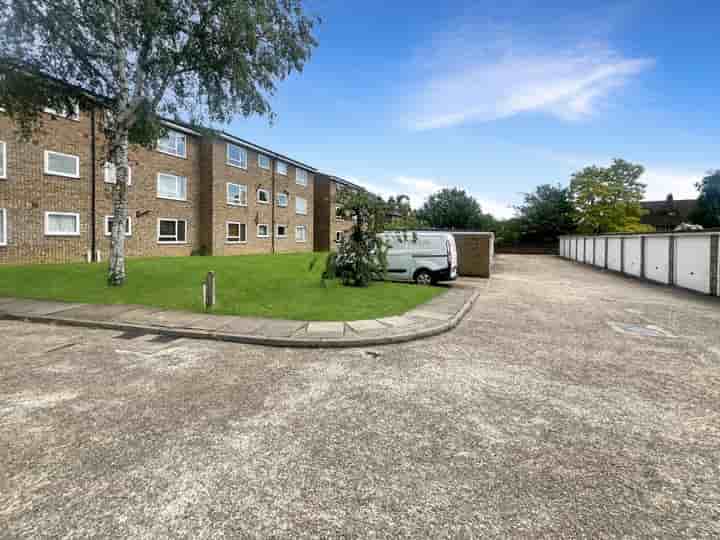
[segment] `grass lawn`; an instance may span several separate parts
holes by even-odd
[[[80,264],[0,266],[0,296],[46,299],[103,304],[138,304],[190,311],[201,311],[201,283],[208,271],[213,270],[217,276],[217,303],[212,313],[303,320],[346,320],[369,319],[400,314],[443,293],[442,287],[424,287],[403,283],[377,282],[366,288],[345,287],[334,281],[323,287],[320,280],[326,254],[304,254],[254,255],[230,257],[178,257],[131,259],[127,261],[128,281],[122,288],[108,287],[106,283],[107,264]],[[312,271],[308,269],[314,257],[317,261]]]

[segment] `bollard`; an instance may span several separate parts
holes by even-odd
[[[201,284],[202,288],[202,303],[203,311],[207,311],[207,306],[208,308],[207,301],[208,297],[207,292],[207,284],[208,283],[204,282]]]
[[[210,308],[216,304],[216,285],[215,272],[210,270],[207,275],[206,281],[207,285],[207,304]]]

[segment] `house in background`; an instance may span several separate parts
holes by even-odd
[[[338,202],[338,194],[345,190],[365,190],[360,186],[339,177],[323,173],[317,173],[315,177],[314,250],[322,252],[333,250],[341,240],[352,228],[352,219],[343,209]]]
[[[665,201],[645,201],[641,202],[641,207],[649,213],[641,218],[641,223],[653,226],[657,232],[671,232],[678,226],[683,223],[689,223],[689,217],[697,205],[697,200],[693,199],[675,200],[670,193]]]

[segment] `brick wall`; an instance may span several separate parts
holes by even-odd
[[[220,139],[212,142],[211,157],[213,174],[212,179],[212,255],[234,255],[248,253],[268,253],[277,252],[313,251],[313,239],[314,175],[308,171],[307,186],[297,185],[296,180],[296,167],[287,163],[287,176],[276,172],[276,159],[270,159],[270,169],[262,168],[259,163],[259,152],[247,147],[247,168],[242,168],[227,164],[227,141]],[[241,206],[227,203],[227,183],[239,184],[247,187],[247,206]],[[228,221],[246,224],[247,241],[239,244],[227,242],[226,230]],[[298,197],[306,199],[306,215],[296,214],[296,202]],[[295,228],[298,224],[306,227],[306,241],[297,242]],[[258,189],[269,190],[271,195],[269,203],[259,202],[257,195]],[[266,223],[271,229],[269,236],[265,238],[258,236],[258,227]],[[274,224],[287,226],[286,238],[277,238]],[[287,207],[279,207],[278,196],[281,192],[287,195]]]
[[[352,228],[352,221],[348,216],[343,219],[336,219],[336,213],[338,184],[329,177],[325,175],[317,175],[315,188],[316,192],[315,197],[315,230],[316,228],[315,247],[315,251],[329,251],[336,248],[336,237],[337,233],[348,234]]]
[[[132,174],[132,183],[128,188],[128,214],[131,219],[132,235],[126,237],[126,255],[132,257],[165,256],[186,256],[203,245],[201,214],[202,204],[201,192],[206,181],[201,170],[201,138],[187,134],[186,159],[139,147],[131,148],[129,158]],[[112,185],[104,182],[103,140],[99,138],[98,150],[97,195],[96,205],[97,247],[103,260],[107,260],[110,248],[110,237],[105,235],[105,216],[112,216]],[[157,180],[158,172],[187,177],[187,195],[184,201],[165,199],[158,197]],[[182,244],[162,244],[158,242],[158,222],[161,218],[186,220],[187,226],[187,241]]]
[[[296,183],[296,166],[287,163],[287,175],[273,174],[275,159],[271,159],[269,170],[259,167],[257,150],[247,146],[247,169],[227,165],[225,139],[186,133],[186,158],[137,147],[130,148],[132,182],[128,189],[128,212],[133,233],[126,237],[126,254],[131,257],[188,255],[203,248],[213,255],[231,255],[290,251],[312,251],[314,234],[314,176],[309,170],[306,187]],[[48,116],[42,131],[35,134],[30,142],[19,142],[14,127],[7,117],[0,116],[0,141],[6,142],[7,162],[7,179],[0,179],[0,209],[6,209],[8,246],[0,246],[0,264],[63,262],[86,261],[92,245],[92,194],[91,113],[82,111],[78,121]],[[99,129],[96,136],[95,191],[96,251],[103,261],[109,256],[110,241],[105,232],[105,219],[112,214],[112,184],[106,183],[104,168],[105,144]],[[44,150],[51,150],[79,156],[79,178],[66,178],[44,174]],[[45,234],[45,213],[49,211],[78,213],[80,217],[80,234],[72,236],[49,236]],[[158,172],[187,177],[187,199],[182,201],[159,198],[157,186]],[[187,242],[180,244],[165,244],[158,242],[158,222],[160,218],[181,219],[187,222]],[[227,204],[227,186],[229,182],[247,185],[249,203],[243,207]],[[228,221],[246,223],[247,241],[241,244],[227,243],[226,226]],[[258,203],[256,194],[259,187],[273,191],[273,180],[275,189],[268,204]],[[257,224],[267,223],[272,230],[267,238],[257,237]],[[298,224],[306,227],[306,241],[297,242],[295,228]],[[295,212],[298,196],[306,199],[306,215]],[[275,238],[275,224],[287,225],[286,238]],[[279,208],[277,194],[282,192],[288,195],[288,207]]]
[[[78,121],[44,115],[43,127],[33,135],[32,140],[25,142],[19,140],[15,127],[7,117],[0,115],[0,140],[6,143],[6,179],[0,179],[0,208],[6,208],[7,228],[7,246],[0,246],[0,263],[85,261],[90,243],[91,169],[91,154],[90,117],[83,112]],[[46,149],[79,156],[79,179],[45,174],[44,155]],[[80,214],[80,231],[78,236],[45,236],[45,213],[50,211],[76,213]]]

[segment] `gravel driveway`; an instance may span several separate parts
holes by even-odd
[[[107,331],[0,321],[0,538],[32,538],[453,537],[720,537],[720,301],[638,282],[551,257],[500,256],[495,278],[466,283],[483,289],[470,315],[455,331],[429,340],[372,349],[302,351],[180,339],[174,341]]]

